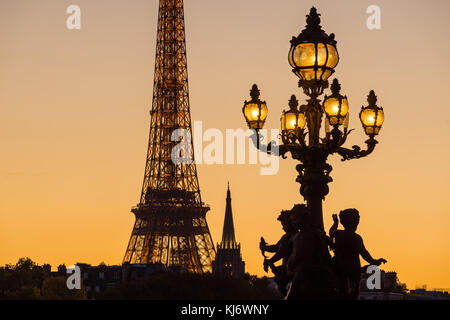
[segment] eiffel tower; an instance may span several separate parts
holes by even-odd
[[[193,152],[193,144],[190,140],[184,157],[188,160],[181,163],[172,161],[172,151],[179,142],[171,141],[172,133],[178,129],[187,130],[192,138],[188,83],[183,0],[159,0],[159,10],[155,66],[153,100],[149,141],[144,180],[139,204],[132,209],[136,219],[122,264],[161,264],[168,267],[175,266],[194,273],[210,272],[215,255],[215,250],[206,220],[206,214],[209,208],[202,202]]]

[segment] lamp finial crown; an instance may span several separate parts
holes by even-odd
[[[335,78],[332,83],[331,88],[331,92],[332,90],[333,95],[338,95],[340,94],[341,86],[337,78]]]
[[[317,9],[313,6],[310,10],[309,16],[308,14],[307,17],[307,27],[319,27],[320,29],[320,22],[321,22],[320,18],[320,14],[317,13]]]
[[[314,7],[312,7],[309,14],[307,16],[306,22],[307,22],[306,26],[298,36],[292,38],[291,43],[294,46],[304,42],[321,43],[325,43],[329,44],[336,45],[335,35],[333,34],[328,35],[322,28],[321,24],[321,20],[320,18],[321,14],[317,13],[317,9]]]
[[[296,110],[299,104],[299,103],[295,95],[292,95],[289,101],[289,106],[291,110]]]
[[[251,92],[250,90],[250,95],[253,100],[257,100],[259,98],[260,94],[260,90],[259,90],[257,85],[255,83],[252,87]]]
[[[377,98],[376,94],[375,94],[374,90],[371,90],[368,96],[367,100],[369,104],[369,106],[376,106]]]

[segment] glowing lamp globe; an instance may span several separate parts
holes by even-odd
[[[334,126],[342,125],[347,116],[349,110],[349,106],[347,97],[340,94],[341,87],[337,79],[334,80],[331,86],[332,94],[331,96],[325,96],[323,107],[325,113],[330,124]]]
[[[379,132],[384,122],[384,113],[383,108],[376,105],[377,98],[373,90],[369,94],[368,99],[369,105],[366,107],[363,106],[360,114],[360,118],[361,122],[366,134],[372,137],[379,134]]]
[[[304,114],[297,109],[298,105],[298,102],[294,94],[290,99],[289,104],[290,110],[286,111],[283,111],[281,118],[281,127],[282,133],[289,136],[293,134],[298,135],[299,132],[305,128],[306,122],[306,118]]]
[[[334,38],[334,34],[327,35],[322,29],[320,25],[320,16],[314,6],[307,17],[307,23],[306,28],[302,31],[298,37],[293,37],[289,54],[289,62],[295,74],[303,81],[325,81],[334,73],[334,69],[337,65],[339,61],[339,56]]]
[[[266,119],[268,114],[268,110],[266,102],[259,100],[260,92],[256,84],[254,84],[250,92],[251,100],[249,101],[245,101],[243,108],[243,114],[245,118],[249,128],[252,129],[259,130],[263,128]]]

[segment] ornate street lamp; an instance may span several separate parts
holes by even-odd
[[[306,27],[297,37],[293,37],[291,41],[291,47],[289,53],[289,62],[293,69],[292,71],[300,78],[301,85],[306,88],[313,88],[322,89],[327,86],[327,79],[334,73],[334,69],[337,65],[339,61],[339,56],[334,38],[334,34],[327,35],[322,29],[320,25],[320,16],[313,6],[307,18],[307,23]],[[322,87],[318,87],[317,84],[322,84]]]
[[[384,121],[384,113],[383,108],[376,106],[377,98],[373,90],[369,92],[368,101],[369,105],[366,107],[363,106],[360,115],[360,119],[366,134],[371,137],[378,135]]]
[[[245,118],[250,129],[254,129],[258,131],[263,128],[266,119],[268,114],[268,109],[266,103],[259,99],[260,91],[255,83],[250,91],[250,95],[252,99],[249,101],[245,101],[244,105],[242,110]]]
[[[288,143],[292,139],[298,138],[303,135],[303,130],[306,124],[306,118],[304,114],[298,109],[298,101],[293,94],[289,102],[289,111],[283,111],[281,118],[281,124],[282,138],[284,143]]]
[[[257,148],[267,153],[281,156],[285,159],[287,153],[291,153],[292,158],[300,162],[297,166],[298,176],[296,180],[301,185],[300,192],[305,199],[312,215],[312,222],[316,228],[324,230],[323,221],[322,202],[329,191],[328,183],[332,181],[330,174],[332,168],[327,162],[328,156],[336,153],[342,157],[342,161],[364,157],[372,153],[377,143],[374,136],[378,135],[384,120],[384,110],[376,105],[377,98],[373,90],[368,97],[368,106],[362,107],[360,118],[364,131],[370,137],[366,142],[367,149],[363,150],[358,146],[354,146],[350,149],[342,147],[352,130],[348,130],[349,112],[349,105],[347,97],[340,94],[341,86],[336,78],[331,85],[331,95],[325,95],[323,103],[318,99],[328,87],[328,79],[333,73],[339,61],[339,56],[333,34],[327,35],[320,25],[320,16],[314,6],[307,17],[307,25],[300,35],[292,39],[289,54],[289,62],[295,74],[300,78],[299,85],[307,97],[306,104],[299,106],[297,98],[293,95],[289,102],[289,110],[282,112],[281,121],[281,145],[272,152],[273,142],[266,146],[260,146],[259,130],[263,128],[268,112],[266,103],[259,100],[260,92],[255,84],[251,91],[252,101],[245,102],[243,110],[244,116],[250,129],[255,129],[256,136],[254,140]],[[320,128],[325,115],[325,137],[320,138]]]
[[[349,106],[347,97],[340,94],[341,87],[337,79],[334,80],[331,86],[332,95],[330,96],[325,95],[323,106],[323,109],[326,115],[329,124],[334,126],[338,126],[343,124],[348,115],[349,110]]]

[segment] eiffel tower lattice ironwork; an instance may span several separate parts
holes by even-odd
[[[162,264],[166,266],[177,266],[194,273],[210,272],[215,255],[215,250],[206,219],[206,214],[210,208],[202,202],[194,157],[192,140],[190,141],[183,157],[190,157],[180,163],[172,161],[172,151],[179,142],[171,140],[173,132],[178,129],[185,129],[192,136],[188,83],[183,0],[159,0],[159,10],[153,100],[148,151],[143,185],[140,202],[132,211],[136,218],[135,223],[123,262],[125,264]]]

